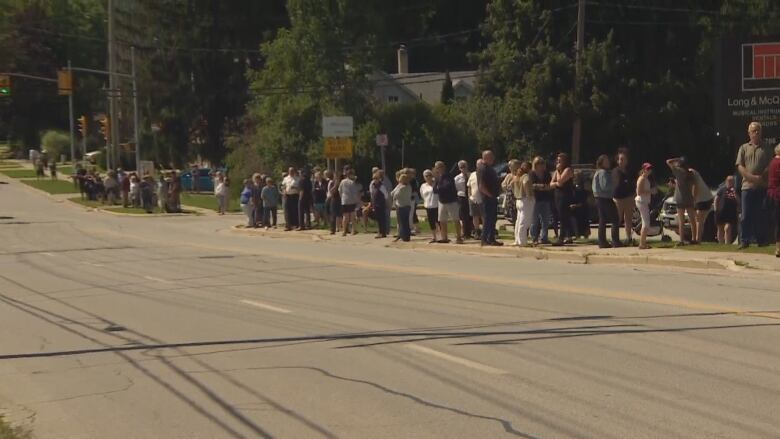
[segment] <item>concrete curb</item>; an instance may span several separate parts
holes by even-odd
[[[116,212],[109,210],[111,208],[90,207],[69,199],[65,199],[60,201],[66,201],[72,205],[82,208],[87,211],[93,212],[99,212],[119,216],[146,218],[165,217],[192,217],[202,215],[198,212],[188,213],[154,213],[150,214],[144,213],[132,213]]]
[[[575,264],[592,265],[638,265],[707,270],[721,270],[737,272],[744,272],[748,270],[755,270],[780,273],[780,269],[752,265],[746,262],[724,257],[686,258],[679,255],[627,254],[600,254],[596,251],[585,251],[573,249],[554,250],[535,248],[519,248],[508,245],[501,247],[480,247],[472,243],[463,245],[450,244],[446,245],[434,244],[419,241],[407,243],[398,242],[380,243],[383,247],[392,249],[469,254],[497,257],[508,257],[555,261]],[[318,242],[337,241],[340,236],[335,239],[320,233],[306,233],[259,229],[248,229],[238,225],[231,228],[231,232],[271,238],[285,238],[300,239]],[[354,240],[347,241],[356,245],[372,245],[366,242],[358,242]]]

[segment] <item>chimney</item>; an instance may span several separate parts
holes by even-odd
[[[398,66],[398,74],[409,74],[408,61],[408,55],[407,51],[406,46],[402,44],[399,48],[397,52]]]

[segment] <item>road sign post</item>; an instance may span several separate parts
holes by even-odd
[[[381,162],[382,168],[387,174],[386,157],[386,148],[389,143],[387,134],[378,134],[376,137],[376,143],[380,148]]]

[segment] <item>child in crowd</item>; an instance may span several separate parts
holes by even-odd
[[[243,188],[239,200],[241,208],[247,218],[247,228],[252,227],[256,224],[254,222],[253,207],[251,203],[252,188],[253,184],[250,179],[245,179],[243,182]]]
[[[278,188],[274,184],[274,180],[269,177],[266,180],[266,185],[262,190],[261,195],[263,206],[263,222],[268,230],[272,226],[273,228],[277,228],[277,218],[278,206],[280,195]]]

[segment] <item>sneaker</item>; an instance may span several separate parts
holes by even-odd
[[[607,243],[602,243],[598,244],[598,246],[600,249],[607,249],[612,247]]]
[[[462,238],[458,238],[456,241],[456,244],[464,244],[464,240]]]
[[[448,239],[445,240],[443,239],[436,242],[442,244],[446,244],[450,243],[450,240]]]
[[[504,245],[503,242],[495,241],[488,244],[491,246],[497,246],[499,247]]]
[[[740,250],[744,250],[748,248],[749,248],[749,243],[743,243],[737,248]]]

